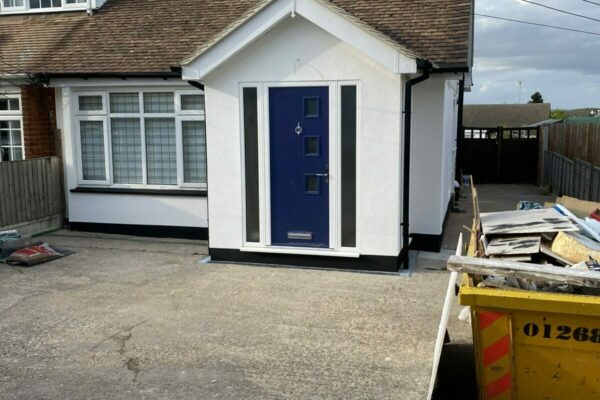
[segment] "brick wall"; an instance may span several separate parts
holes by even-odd
[[[60,155],[57,152],[56,117],[54,89],[38,86],[31,85],[22,87],[21,93],[22,99],[23,125],[25,148],[25,154],[27,159]]]

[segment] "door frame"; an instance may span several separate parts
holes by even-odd
[[[361,107],[360,82],[353,80],[342,81],[292,81],[270,82],[251,82],[239,84],[240,123],[242,187],[242,202],[241,206],[242,224],[242,251],[255,252],[267,252],[310,255],[325,255],[353,257],[358,257],[360,249],[360,189],[360,136],[361,116],[359,111]],[[269,89],[284,87],[327,87],[329,91],[329,172],[330,176],[329,199],[329,248],[322,249],[306,247],[273,246],[271,239],[271,188],[270,165],[270,118]],[[357,243],[355,248],[341,248],[341,179],[337,178],[341,170],[341,134],[340,93],[341,87],[348,85],[357,86],[357,157],[356,163],[357,173],[357,196],[356,201]],[[260,243],[250,243],[246,241],[245,174],[245,163],[243,113],[243,89],[250,87],[257,88],[259,168],[259,181]]]

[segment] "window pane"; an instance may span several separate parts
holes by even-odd
[[[10,144],[10,136],[9,131],[5,130],[1,130],[0,133],[0,145],[5,146],[9,146]]]
[[[177,164],[176,143],[175,118],[150,118],[145,120],[147,175],[148,184],[155,185],[177,185]]]
[[[82,165],[83,179],[90,181],[106,181],[105,160],[104,135],[104,127],[102,121],[80,121],[81,149]]]
[[[139,113],[140,109],[139,98],[139,93],[110,93],[110,113]]]
[[[320,194],[320,177],[313,175],[308,175],[306,176],[305,177],[305,193],[308,194]]]
[[[305,118],[319,118],[320,114],[320,98],[318,97],[308,97],[304,98],[304,114]]]
[[[181,107],[182,111],[204,111],[204,95],[181,95]]]
[[[13,161],[16,161],[23,160],[23,155],[22,148],[20,147],[15,147],[17,148],[13,148]]]
[[[19,146],[22,144],[21,135],[21,131],[19,130],[12,130],[12,145],[15,146]]]
[[[257,88],[243,88],[244,129],[245,163],[246,227],[246,241],[253,243],[260,242],[259,193],[259,172],[258,149],[258,120],[257,97]]]
[[[113,161],[113,181],[117,184],[143,184],[142,167],[142,157],[141,134],[140,122],[139,118],[112,118],[111,123],[112,153]]]
[[[341,114],[342,178],[342,247],[356,247],[356,200],[357,194],[356,171],[356,166],[357,150],[356,146],[357,136],[357,91],[355,86],[343,86],[341,89]]]
[[[62,6],[61,1],[62,0],[30,0],[30,8],[34,9],[41,8],[55,8],[60,7]]]
[[[79,96],[79,111],[103,111],[102,96]]]
[[[5,8],[14,7],[22,7],[23,5],[23,1],[25,0],[4,0],[3,3]]]
[[[147,113],[172,113],[175,111],[174,104],[174,93],[144,93],[144,111]]]
[[[304,138],[305,142],[304,150],[305,151],[304,155],[308,157],[318,157],[320,154],[320,138],[318,137],[312,137],[308,136]]]
[[[16,99],[12,98],[14,99],[9,99],[9,109],[12,110],[16,111],[20,110],[19,101],[19,99]]]
[[[202,121],[182,121],[182,128],[183,150],[184,180],[185,183],[206,184],[206,154],[205,123]]]
[[[0,148],[0,157],[1,161],[9,161],[11,160],[10,153],[10,148],[6,147],[7,148],[4,147]]]
[[[0,111],[19,111],[20,109],[20,102],[18,98],[6,98],[1,95],[3,94],[0,94]]]

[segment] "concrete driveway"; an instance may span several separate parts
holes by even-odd
[[[411,277],[309,270],[198,263],[207,250],[203,242],[148,239],[61,231],[41,239],[77,253],[66,258],[29,269],[0,265],[0,399],[208,399],[425,399],[428,387],[432,355],[448,274],[442,271],[444,259],[424,259]]]

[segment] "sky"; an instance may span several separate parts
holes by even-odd
[[[471,93],[465,94],[465,103],[470,104],[520,103],[526,103],[534,92],[539,91],[547,102],[552,103],[553,109],[593,108],[600,108],[600,22],[560,13],[518,0],[475,0],[477,13],[588,31],[597,32],[599,36],[556,30],[475,16],[475,63],[473,76],[474,84]],[[538,3],[600,20],[600,0],[594,0],[598,5],[580,0],[531,0]],[[518,81],[522,82],[521,97]]]

